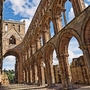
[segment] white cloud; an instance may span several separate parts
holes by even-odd
[[[9,0],[6,2],[10,2],[11,4],[11,8],[13,11],[14,15],[19,15],[24,19],[22,19],[19,21],[25,20],[26,24],[25,29],[26,32],[28,28],[28,26],[29,26],[32,19],[35,13],[37,7],[40,2],[40,0],[32,0],[32,2],[29,1],[31,0],[17,0],[19,1],[13,0]]]
[[[85,6],[88,7],[88,5],[89,4],[85,3]]]
[[[54,49],[53,54],[53,65],[57,65],[59,63],[57,58],[55,57],[57,57],[56,52]]]
[[[72,6],[70,10],[68,13],[68,22],[69,22],[75,17],[74,12]],[[85,6],[88,7],[89,5],[89,3],[85,3]],[[90,2],[90,0],[87,0],[87,2]]]
[[[29,26],[32,19],[33,18],[29,18],[29,19],[22,19],[19,21],[24,21],[25,20],[25,34],[27,31]]]
[[[15,66],[15,63],[16,61],[14,56],[7,56],[3,61],[3,69],[9,70],[13,70],[12,69],[14,70]]]
[[[68,56],[69,62],[70,63],[71,63],[73,58],[77,58],[82,55],[83,55],[82,52],[79,47],[78,41],[73,37],[70,41],[68,49],[69,57]]]
[[[70,10],[68,13],[68,22],[69,22],[75,17],[74,12],[72,6]]]
[[[69,55],[68,60],[69,58],[69,63],[71,63],[73,58],[79,58],[77,57],[84,55],[82,53],[76,54],[72,51],[70,50],[68,50]]]
[[[87,2],[90,2],[90,0],[87,0]]]

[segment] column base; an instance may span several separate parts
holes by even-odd
[[[50,87],[48,88],[55,87],[55,84],[51,84],[47,86]]]
[[[63,90],[69,90],[76,89],[72,86],[74,85],[72,85],[68,87],[64,87]]]

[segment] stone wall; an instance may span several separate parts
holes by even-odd
[[[9,85],[9,80],[7,74],[4,72],[2,72],[1,79],[1,85]]]
[[[73,60],[71,64],[71,68],[72,78],[72,82],[75,83],[82,83],[86,84],[90,83],[89,74],[89,73],[85,60],[83,56],[81,56],[77,58],[73,58]]]
[[[25,35],[25,21],[21,22],[15,21],[7,21],[3,20],[3,28],[2,32],[3,30],[2,40],[3,44],[2,42],[3,46],[2,51],[3,51],[3,55],[8,51],[6,50],[12,49],[21,43]]]

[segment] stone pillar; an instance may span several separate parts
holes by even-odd
[[[63,88],[67,88],[72,87],[71,77],[71,73],[70,68],[68,61],[68,55],[63,55],[62,53],[62,55],[58,57],[60,70],[61,78],[62,86]]]
[[[61,76],[62,87],[66,87],[65,80],[65,74],[63,64],[63,56],[59,56],[57,57],[59,61],[60,74]]]
[[[30,69],[28,69],[28,83],[30,83]]]
[[[55,76],[56,80],[55,81],[57,84],[59,82],[59,78],[58,73],[59,75],[58,70],[58,66],[56,65],[54,66]]]
[[[32,83],[35,84],[35,68],[36,67],[32,66]]]
[[[18,78],[18,64],[16,59],[15,68],[15,81],[17,84]]]
[[[41,75],[42,79],[42,85],[46,84],[45,83],[45,76],[44,71],[43,60],[41,63],[41,73],[42,77]]]
[[[23,82],[23,70],[22,65],[22,61],[18,61],[18,82],[21,83]]]
[[[25,69],[23,72],[23,80],[25,84]]]
[[[27,83],[27,70],[25,70],[25,83]]]
[[[50,61],[46,60],[47,61],[46,64],[46,74],[47,82],[48,86],[53,86],[51,85],[55,84],[54,72],[53,68],[52,61],[48,62]]]
[[[42,58],[40,63],[38,63],[38,84],[40,85],[44,85],[45,83],[45,79],[44,68]]]
[[[39,50],[41,46],[40,38],[37,38],[36,41],[36,50]]]
[[[38,82],[37,73],[37,68],[36,63],[34,67],[35,69],[35,84],[39,83]]]
[[[41,83],[42,78],[41,75],[42,75],[41,70],[40,62],[41,63],[40,61],[38,64],[38,85],[41,85],[42,81]]]
[[[1,86],[1,81],[2,69],[2,64],[0,59],[0,84]]]
[[[66,85],[67,87],[71,87],[72,84],[71,79],[72,79],[71,74],[70,68],[68,60],[68,55],[64,55],[64,61],[63,59],[64,65],[65,77],[66,81]]]
[[[46,64],[45,73],[46,79],[48,86],[51,86],[52,85],[51,80],[51,75],[50,66],[48,62],[48,60],[46,60]]]
[[[61,30],[63,26],[62,25],[62,17],[60,15],[56,15],[54,18],[54,21],[55,33],[56,34]]]
[[[27,74],[27,83],[29,83],[29,79],[28,72],[28,68],[26,72]]]
[[[30,83],[32,83],[32,69],[30,69]]]
[[[77,16],[85,9],[85,5],[84,0],[70,0],[72,4],[75,16]]]
[[[88,46],[84,45],[86,46],[80,46],[80,48],[83,52],[84,58],[86,60],[86,64],[87,64],[89,71],[90,69],[90,56],[88,48]]]
[[[32,52],[33,55],[35,52],[35,45],[33,45],[31,46]]]
[[[50,27],[48,26],[44,28],[46,29],[44,30],[43,31],[43,44],[47,43],[49,41],[50,37]]]
[[[50,68],[52,81],[52,84],[55,84],[55,79],[54,74],[53,63],[52,65],[53,61],[50,61]]]

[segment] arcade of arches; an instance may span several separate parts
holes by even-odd
[[[86,65],[87,66],[87,70],[88,72],[90,71],[90,5],[89,7],[85,9],[85,4],[83,0],[70,0],[70,1],[72,5],[75,17],[71,22],[67,24],[66,20],[65,11],[65,4],[67,0],[41,0],[41,1],[29,27],[27,32],[25,36],[24,35],[24,22],[21,24],[17,23],[17,26],[16,26],[12,24],[12,28],[9,28],[8,32],[12,34],[8,35],[10,34],[6,33],[6,36],[8,40],[8,44],[6,43],[7,44],[4,43],[2,47],[6,47],[4,46],[7,45],[6,49],[3,49],[3,56],[2,58],[8,55],[15,55],[17,58],[16,70],[18,74],[17,73],[18,76],[17,77],[18,83],[25,83],[34,84],[43,85],[46,83],[50,86],[58,82],[61,82],[63,87],[69,87],[72,85],[73,77],[71,76],[71,72],[70,67],[68,61],[68,46],[71,38],[74,37],[76,38],[79,44],[79,46],[83,53],[83,57]],[[55,72],[57,72],[54,67],[52,63],[53,63],[53,52],[55,49],[56,53],[59,64],[57,68],[58,68],[60,77],[59,78],[55,77],[57,76]],[[54,35],[52,38],[50,31],[50,22],[54,23],[53,24],[54,30]],[[90,83],[90,74],[89,72],[88,74],[88,83]],[[62,19],[64,19],[65,27],[63,27]],[[13,35],[12,33],[12,29],[13,30],[15,31]],[[65,18],[62,18],[62,12],[64,16],[63,17]],[[7,25],[6,21],[4,25]],[[0,68],[2,68],[2,62]],[[15,36],[18,35],[18,38]],[[12,23],[16,24],[15,22]],[[19,29],[22,28],[21,30]],[[18,26],[19,24],[19,28]],[[16,32],[17,30],[17,34]]]

